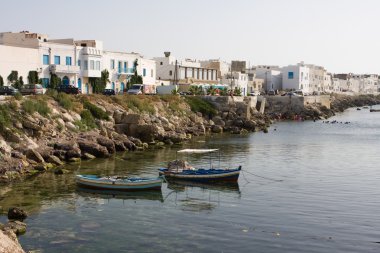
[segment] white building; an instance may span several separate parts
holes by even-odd
[[[173,85],[177,80],[179,85],[200,84],[198,85],[207,84],[218,84],[218,73],[217,69],[212,68],[208,68],[202,67],[200,62],[194,60],[186,59],[182,61],[178,61],[175,57],[171,56],[169,52],[165,52],[165,57],[158,57],[154,58],[156,65],[157,75],[156,73],[156,78],[159,83],[167,83],[169,80]]]
[[[218,71],[218,77],[219,79],[227,74],[231,71],[231,64],[227,62],[223,61],[219,59],[209,59],[211,60],[200,61],[201,65],[201,67],[215,69]]]
[[[302,63],[300,63],[296,65],[290,65],[282,68],[282,89],[285,90],[301,90],[306,93],[310,93],[312,92],[312,88],[310,84],[310,71],[309,67]]]
[[[281,90],[282,88],[282,74],[281,70],[279,66],[262,65],[258,65],[258,66],[251,67],[253,68],[247,70],[248,75],[249,74],[255,74],[256,78],[263,79],[264,81],[263,89],[266,91],[273,90]]]
[[[226,74],[221,80],[221,84],[226,85],[230,88],[228,89],[235,90],[233,89],[238,88],[241,90],[242,96],[246,96],[248,92],[248,74],[243,73],[239,72],[233,72]]]
[[[155,65],[155,61],[146,59],[140,55],[135,53],[127,53],[107,51],[103,50],[103,42],[96,40],[81,40],[75,41],[71,39],[50,40],[47,35],[26,32],[14,33],[9,32],[7,33],[0,33],[0,74],[6,83],[7,76],[11,73],[12,70],[18,71],[19,76],[23,76],[24,83],[27,83],[27,78],[29,71],[37,71],[44,87],[49,86],[51,74],[55,74],[62,80],[62,84],[75,86],[81,89],[82,93],[88,94],[93,92],[90,83],[90,78],[100,78],[103,70],[108,70],[110,74],[110,82],[106,87],[121,91],[125,90],[129,76],[134,73],[134,60],[138,61],[137,73],[143,77],[143,84],[156,84],[155,78],[156,72]]]

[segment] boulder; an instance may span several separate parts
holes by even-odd
[[[29,149],[28,151],[27,149],[26,156],[27,158],[39,163],[43,163],[45,162],[43,158],[40,153],[33,149]]]
[[[87,160],[91,160],[97,158],[95,156],[88,153],[84,153],[82,157],[82,158]]]
[[[1,231],[0,229],[0,252],[3,253],[25,253],[25,252],[21,247],[14,232],[10,230],[5,231]]]
[[[76,125],[75,125],[71,122],[66,122],[65,125],[67,129],[73,131],[77,131],[78,129]]]
[[[84,140],[80,140],[79,139],[78,144],[80,148],[83,153],[88,153],[93,155],[96,157],[100,158],[104,158],[109,157],[109,153],[106,147],[102,146],[97,143],[90,141]]]
[[[72,163],[76,163],[81,161],[81,158],[77,157],[73,157],[69,159],[68,158],[68,162]]]
[[[55,143],[54,145],[54,149],[58,150],[62,150],[67,151],[72,150],[74,148],[78,148],[78,145],[74,142],[58,142],[60,143]]]
[[[34,166],[34,170],[38,171],[39,172],[44,172],[48,170],[46,169],[48,169],[46,165],[42,164],[38,164]]]
[[[113,116],[115,123],[116,124],[120,124],[122,121],[123,112],[119,110],[115,110]]]
[[[16,235],[21,235],[25,233],[26,231],[27,225],[24,223],[18,220],[14,220],[16,221],[11,221],[4,225],[4,230],[9,230],[13,231]]]
[[[28,217],[28,216],[27,212],[21,209],[16,207],[11,207],[13,208],[9,208],[8,213],[8,219],[13,220],[20,220],[22,221]]]
[[[98,137],[97,139],[97,143],[101,145],[102,146],[106,147],[109,153],[111,154],[116,152],[116,150],[114,142],[110,139],[103,137]]]
[[[115,147],[116,151],[126,151],[127,149],[122,141],[118,140],[113,140]]]
[[[63,113],[62,115],[62,119],[66,122],[74,122],[74,120],[72,116],[68,113]]]
[[[47,162],[57,165],[62,165],[63,163],[58,157],[54,155],[50,155],[46,160]]]
[[[128,114],[124,112],[122,115],[121,122],[121,123],[126,124],[136,124],[136,125],[140,124],[144,124],[144,121],[141,115],[139,114]]]
[[[216,116],[211,120],[213,121],[215,125],[223,127],[225,126],[225,121],[223,120],[222,119],[220,116]]]
[[[80,158],[81,156],[81,150],[78,148],[74,148],[68,151],[66,151],[65,155],[65,159],[68,160],[72,159],[73,158]]]
[[[211,131],[214,133],[222,133],[223,131],[223,127],[219,125],[215,125],[211,127]]]
[[[42,130],[41,126],[40,126],[37,124],[27,120],[23,120],[22,123],[23,127],[28,129],[32,129],[33,130],[38,131]]]
[[[74,112],[71,111],[70,114],[72,117],[74,121],[81,121],[81,117],[78,113]]]
[[[69,173],[69,170],[67,170],[60,168],[58,168],[54,170],[54,174],[59,175],[61,175]]]

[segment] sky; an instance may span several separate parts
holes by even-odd
[[[324,66],[331,73],[350,72],[361,74],[366,73],[380,73],[380,1],[376,0],[231,0],[109,0],[66,0],[62,1],[50,0],[5,0],[1,2],[0,17],[0,32],[10,31],[17,32],[24,30],[46,34],[51,38],[95,39],[103,41],[105,50],[137,52],[147,57],[162,56],[164,51],[169,51],[178,59],[190,58],[200,60],[210,59],[233,60],[245,60],[249,65],[275,65],[284,66],[301,62]]]

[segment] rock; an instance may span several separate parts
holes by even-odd
[[[114,121],[115,119],[115,124],[120,124],[122,121],[123,112],[119,110],[115,110],[113,115]]]
[[[63,150],[68,151],[76,147],[78,147],[78,145],[74,142],[58,142],[60,143],[55,143],[54,145],[54,149],[59,150]]]
[[[59,175],[61,175],[69,173],[69,170],[67,170],[60,168],[58,168],[54,170],[54,174]]]
[[[4,232],[0,230],[0,252],[3,253],[25,253],[23,249],[21,247],[18,241],[16,236],[11,230],[5,231]]]
[[[65,157],[66,160],[70,160],[72,158],[80,158],[81,156],[81,150],[78,148],[73,148],[73,149],[66,152]]]
[[[50,163],[58,165],[62,165],[63,163],[58,157],[54,155],[50,155],[47,159],[46,161]]]
[[[224,122],[220,116],[216,116],[214,117],[213,117],[212,121],[213,121],[215,125],[224,127],[225,125],[225,120]]]
[[[223,127],[219,125],[214,125],[213,127],[212,125],[211,131],[214,133],[222,133],[223,131]]]
[[[106,147],[109,153],[111,154],[116,152],[116,150],[114,142],[110,139],[103,137],[98,137],[97,140],[98,144],[100,144],[102,146]]]
[[[126,151],[127,149],[122,141],[118,140],[113,140],[115,147],[116,151]]]
[[[11,221],[4,225],[4,230],[9,230],[13,231],[16,235],[21,235],[25,233],[26,231],[27,225],[24,223],[18,220],[14,220],[16,221]]]
[[[34,166],[34,170],[38,171],[39,172],[44,172],[48,170],[47,166],[43,164],[38,164]]]
[[[6,141],[11,142],[19,143],[22,142],[22,137],[21,139],[20,134],[8,128],[4,128],[3,133],[3,135]]]
[[[81,117],[78,113],[74,112],[71,111],[70,114],[72,117],[74,121],[81,121]]]
[[[74,120],[72,116],[68,113],[63,113],[62,115],[62,119],[66,122],[74,122]]]
[[[57,118],[56,120],[58,125],[62,126],[63,128],[65,125],[65,123],[63,119],[61,118]]]
[[[149,148],[149,144],[147,143],[143,143],[142,148],[144,149],[148,149]]]
[[[40,153],[33,149],[29,149],[26,153],[26,157],[30,159],[39,163],[43,163],[45,162],[43,158]]]
[[[240,132],[240,134],[244,134],[242,135],[247,134],[249,133],[248,130],[244,129],[243,128]]]
[[[8,213],[8,219],[13,220],[20,220],[22,221],[28,217],[28,216],[27,212],[21,209],[16,207],[11,207],[13,208],[9,208]]]
[[[0,148],[1,154],[6,156],[10,156],[12,152],[12,149],[5,140],[1,139],[0,140]]]
[[[84,153],[82,157],[84,159],[89,160],[97,158],[95,156],[88,153]]]
[[[76,125],[75,125],[71,122],[66,122],[65,125],[67,129],[73,131],[77,131],[78,129]]]
[[[172,140],[170,139],[165,139],[164,142],[166,145],[173,145],[174,144]]]
[[[263,130],[264,133],[268,133],[268,128],[265,127]]]
[[[126,124],[134,124],[138,125],[139,124],[143,124],[145,123],[143,119],[140,114],[130,114],[124,113],[122,114],[121,123]]]
[[[70,157],[72,158],[68,159],[68,162],[72,163],[76,163],[81,161],[81,158],[75,157]]]
[[[32,129],[33,130],[38,131],[42,130],[41,126],[39,126],[39,125],[26,120],[23,120],[22,123],[23,127],[28,129]]]
[[[239,127],[232,127],[230,131],[231,134],[240,134],[241,130]]]
[[[109,153],[106,147],[102,146],[97,143],[85,140],[80,140],[79,139],[78,144],[80,148],[83,153],[88,153],[94,155],[95,157],[104,158],[109,157]]]

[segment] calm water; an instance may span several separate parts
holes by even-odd
[[[113,196],[102,195],[76,190],[73,177],[77,173],[92,173],[140,175],[157,175],[156,169],[175,157],[175,148],[139,153],[126,153],[107,160],[96,160],[70,166],[71,173],[63,176],[58,176],[48,173],[25,182],[0,187],[0,205],[5,211],[10,206],[21,206],[32,214],[27,220],[28,232],[19,239],[26,250],[42,249],[42,252],[380,252],[380,180],[380,113],[371,113],[367,110],[359,111],[352,109],[329,120],[348,121],[352,124],[325,124],[321,122],[284,122],[273,125],[268,134],[256,133],[245,137],[229,135],[198,140],[185,146],[196,148],[219,148],[223,151],[222,163],[229,166],[242,165],[245,172],[240,176],[239,186],[225,187],[212,187],[163,184],[162,192]],[[0,222],[7,220],[2,216]]]

